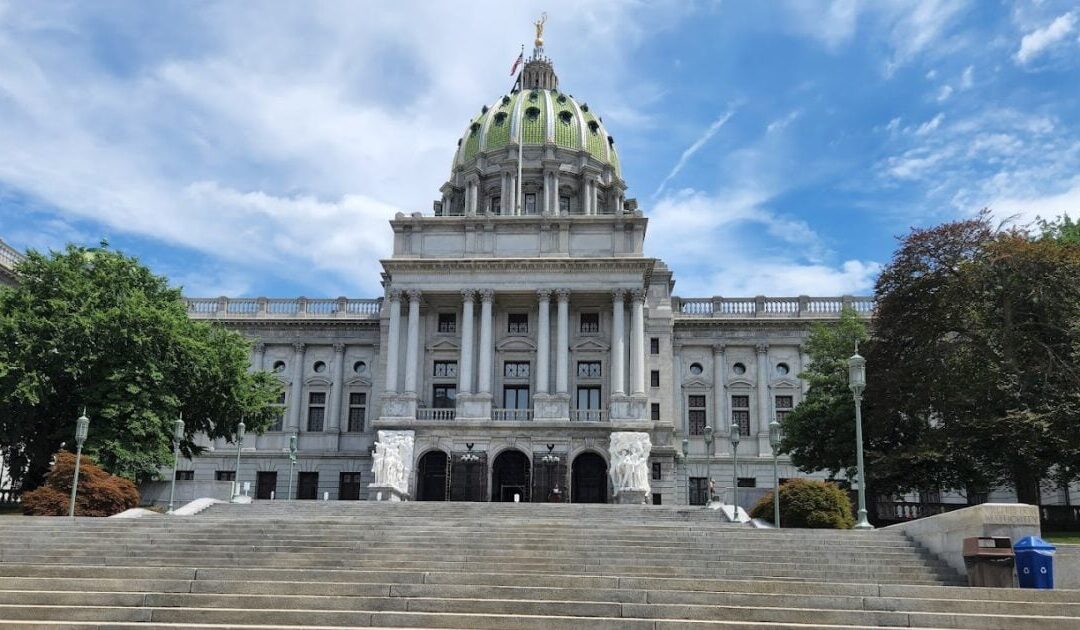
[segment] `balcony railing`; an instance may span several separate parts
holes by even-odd
[[[456,415],[456,409],[452,408],[417,408],[416,414],[418,420],[440,421],[451,421],[455,419]]]
[[[380,312],[382,299],[353,299],[341,297],[334,299],[283,298],[237,298],[220,297],[216,298],[184,298],[190,317],[203,319],[377,319]]]
[[[20,252],[1,240],[0,241],[0,267],[11,269],[17,264],[21,262],[25,259],[25,256]]]
[[[524,422],[533,420],[533,409],[496,408],[492,410],[492,420],[498,421]]]
[[[873,297],[844,296],[840,297],[772,297],[760,296],[745,298],[727,298],[716,296],[707,298],[688,298],[672,297],[672,306],[677,318],[715,318],[734,319],[757,318],[811,318],[824,319],[838,317],[843,307],[849,306],[862,316],[869,317],[873,316],[874,306]]]
[[[607,413],[603,410],[579,410],[575,409],[570,411],[570,419],[574,422],[603,422],[607,420]]]

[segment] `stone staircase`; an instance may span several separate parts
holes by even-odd
[[[760,530],[720,523],[715,513],[701,508],[655,506],[277,501],[215,506],[195,517],[150,517],[138,519],[1,518],[0,536],[0,628],[275,628],[279,627],[550,628],[626,629],[912,627],[935,628],[1080,628],[1080,591],[1045,592],[959,588],[959,576],[900,534],[888,531]]]

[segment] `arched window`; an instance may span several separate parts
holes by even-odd
[[[504,112],[499,112],[494,117],[493,121],[496,126],[500,126],[504,124],[508,115]]]

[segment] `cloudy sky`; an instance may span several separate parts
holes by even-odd
[[[630,191],[650,218],[647,253],[664,258],[676,273],[678,295],[831,294],[867,292],[899,235],[911,227],[969,215],[984,207],[1017,220],[1080,212],[1080,11],[1074,1],[917,0],[678,1],[396,2],[27,2],[0,0],[0,238],[19,248],[55,249],[70,241],[94,245],[103,238],[167,275],[190,295],[377,296],[379,261],[390,249],[389,219],[396,211],[428,211],[446,177],[457,139],[472,116],[510,87],[509,68],[541,10],[550,14],[545,43],[564,88],[601,114],[619,147]]]

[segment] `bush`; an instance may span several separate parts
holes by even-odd
[[[822,481],[802,479],[794,479],[786,482],[780,486],[780,517],[782,527],[848,529],[855,525],[850,501],[846,493],[834,484]],[[758,518],[772,522],[774,513],[773,500],[773,493],[770,492],[759,500],[750,513],[751,517]]]
[[[139,501],[139,494],[134,483],[126,479],[112,475],[92,463],[88,457],[84,455],[81,459],[78,492],[75,512],[77,516],[109,516],[137,506]],[[45,485],[21,495],[24,514],[44,516],[66,516],[68,512],[72,480],[74,475],[75,455],[67,451],[60,451],[55,456],[55,461],[47,476]]]

